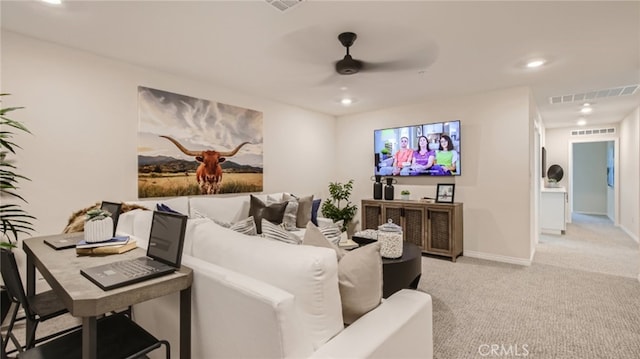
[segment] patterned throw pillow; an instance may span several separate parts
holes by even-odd
[[[249,217],[234,224],[229,227],[231,229],[237,232],[247,235],[253,236],[257,235],[257,230],[254,219],[251,215]]]
[[[320,232],[326,237],[328,241],[337,246],[341,240],[342,232],[341,230],[343,221],[342,220],[335,223],[330,224],[319,228]]]
[[[292,198],[284,201],[287,203],[282,221],[284,228],[289,231],[293,231],[297,230],[296,224],[297,220],[297,214],[299,205],[295,198]],[[281,201],[275,201],[269,196],[267,196],[267,205],[271,205],[275,203],[281,203]]]
[[[262,236],[266,238],[280,241],[291,244],[301,244],[302,240],[294,234],[289,232],[280,225],[271,223],[271,222],[265,219],[262,219]]]
[[[298,204],[296,227],[301,228],[305,228],[307,224],[311,219],[312,205],[313,199],[313,195],[308,196],[304,197],[297,197],[294,195],[285,193],[282,198],[286,201],[290,201],[295,200]]]

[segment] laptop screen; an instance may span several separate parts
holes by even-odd
[[[182,215],[171,213],[154,211],[147,253],[148,257],[174,267],[180,267],[187,217]]]
[[[114,227],[112,235],[115,235],[115,231],[117,227],[117,224],[121,210],[122,204],[118,203],[103,201],[100,208],[109,212],[112,214],[111,219],[112,217]]]

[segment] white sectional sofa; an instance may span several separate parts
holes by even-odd
[[[187,227],[182,263],[195,271],[192,292],[192,358],[432,358],[432,303],[429,294],[408,289],[399,291],[348,326],[344,326],[338,279],[338,262],[334,249],[302,245],[296,245],[238,233],[205,218],[190,218]],[[232,222],[248,217],[249,195],[231,197],[212,196],[137,202],[154,210],[156,202],[161,202],[182,214],[215,216],[218,221]],[[134,307],[134,319],[157,336],[171,341],[172,357],[177,358],[179,350],[178,329],[178,294],[139,304]],[[133,210],[120,216],[117,232],[134,236],[141,247],[146,247],[151,223],[152,211]]]

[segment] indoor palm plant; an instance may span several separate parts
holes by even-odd
[[[9,154],[16,154],[16,149],[21,147],[12,141],[16,131],[21,131],[27,133],[31,132],[21,123],[6,117],[7,113],[23,107],[9,107],[0,109],[0,197],[3,201],[0,205],[0,231],[2,235],[0,246],[4,248],[16,247],[12,242],[18,240],[19,233],[29,233],[33,230],[31,222],[35,218],[22,209],[19,202],[27,202],[18,192],[18,180],[30,180],[16,172],[17,168],[9,158]],[[5,96],[9,94],[0,94],[0,96]]]
[[[324,217],[332,219],[334,222],[343,221],[342,227],[341,229],[343,232],[347,230],[348,226],[355,216],[357,210],[357,206],[352,204],[349,199],[353,188],[353,179],[344,184],[337,182],[330,182],[329,187],[330,199],[322,203],[321,211]]]

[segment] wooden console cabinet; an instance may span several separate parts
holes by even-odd
[[[378,200],[368,199],[362,201],[361,210],[362,222],[362,229],[378,229],[379,225],[387,222],[390,217],[396,225],[400,225],[403,229],[404,240],[414,244],[421,248],[423,253],[426,253],[449,257],[455,262],[457,257],[463,253],[463,220],[462,203],[430,203],[414,200]]]

